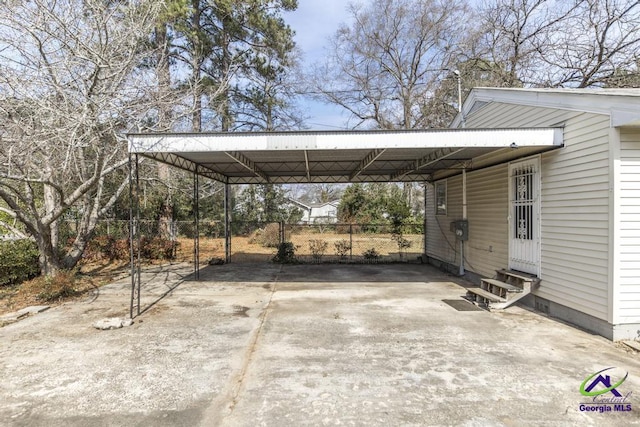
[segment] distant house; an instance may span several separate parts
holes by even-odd
[[[339,204],[338,200],[322,203],[304,203],[293,199],[289,199],[292,203],[302,210],[303,214],[300,222],[305,224],[322,223],[337,223],[337,209]]]

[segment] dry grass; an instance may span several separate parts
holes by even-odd
[[[127,275],[129,271],[129,264],[125,262],[103,262],[83,263],[78,271],[66,272],[54,280],[47,280],[41,276],[14,286],[0,287],[0,315],[16,311],[32,305],[54,305],[81,297],[89,291],[97,288]]]

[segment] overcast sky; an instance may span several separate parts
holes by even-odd
[[[292,13],[287,13],[282,16],[296,33],[295,40],[298,46],[304,52],[303,63],[305,68],[310,64],[318,61],[322,58],[328,37],[335,33],[340,23],[346,22],[346,7],[348,2],[344,0],[299,0],[297,10]],[[341,109],[317,102],[306,101],[301,107],[309,117],[307,124],[314,130],[329,130],[344,127],[349,115]]]

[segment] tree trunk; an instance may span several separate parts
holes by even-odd
[[[221,94],[221,130],[226,133],[230,130],[232,123],[230,109],[230,90],[228,85],[226,82]],[[225,34],[225,44],[223,47],[223,53],[222,66],[224,73],[230,73],[231,64],[230,64],[229,39],[227,34]]]
[[[191,20],[192,28],[194,35],[194,40],[192,40],[194,46],[191,64],[192,68],[192,76],[191,76],[194,100],[194,108],[192,116],[192,132],[202,132],[202,111],[203,101],[202,99],[203,93],[201,85],[201,76],[203,59],[202,44],[200,40],[201,34],[201,22],[200,24],[201,13],[200,0],[192,0],[193,13]]]
[[[62,268],[61,262],[59,256],[58,249],[52,244],[50,232],[43,226],[37,236],[34,237],[39,251],[39,264],[42,276],[55,276]]]
[[[60,264],[62,268],[66,269],[70,269],[74,268],[78,264],[81,259],[84,252],[88,245],[90,238],[90,234],[85,234],[81,236],[77,236],[74,241],[73,246],[65,255],[61,263]]]
[[[171,188],[165,187],[162,201],[160,206],[159,219],[159,224],[158,222],[160,236],[166,239],[171,239],[172,235],[171,230],[171,225],[173,221],[173,201]],[[168,165],[162,163],[158,165],[158,177],[159,181],[166,183],[170,180],[170,171]]]
[[[169,58],[170,52],[169,52],[167,36],[167,25],[163,23],[156,27],[155,31],[156,35],[156,42],[160,47],[158,57],[158,71],[160,87],[160,91],[170,90],[171,72]],[[160,208],[159,217],[159,232],[162,237],[169,239],[171,236],[171,225],[173,221],[173,200],[171,187],[167,186],[162,193],[163,196]],[[171,107],[167,105],[162,105],[159,112],[157,127],[159,131],[171,131]],[[158,163],[158,178],[160,182],[167,183],[170,179],[170,174],[169,165],[162,163]],[[198,117],[198,121],[202,120]]]

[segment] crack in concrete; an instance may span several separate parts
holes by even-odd
[[[243,355],[242,362],[239,367],[229,378],[227,384],[220,395],[216,398],[205,412],[201,426],[211,426],[213,422],[216,426],[224,425],[225,420],[231,416],[245,387],[245,383],[246,375],[254,359],[254,355],[258,346],[258,341],[262,334],[263,327],[270,309],[272,300],[276,290],[279,277],[283,267],[281,267],[272,280],[273,285],[266,305],[258,317],[259,322],[252,335],[248,346]]]

